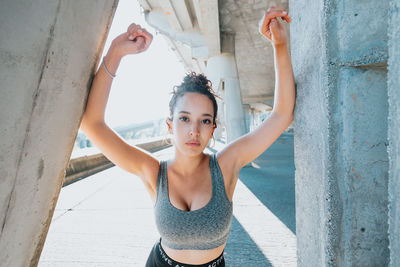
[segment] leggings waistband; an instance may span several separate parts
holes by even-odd
[[[172,259],[168,256],[164,250],[161,245],[161,237],[160,239],[156,245],[156,252],[162,261],[163,261],[169,265],[175,267],[221,267],[225,266],[224,253],[224,251],[215,259],[207,263],[198,265],[186,264],[179,262],[176,261]]]

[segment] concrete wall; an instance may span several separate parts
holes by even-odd
[[[296,229],[298,244],[298,266],[387,266],[389,257],[388,220],[388,168],[387,139],[388,117],[387,74],[387,23],[389,0],[380,1],[378,9],[375,1],[338,0],[302,1],[291,0],[289,4],[293,19],[291,26],[291,49],[297,88],[297,98],[295,114],[296,211]]]
[[[324,216],[326,215],[325,198],[327,170],[327,159],[325,155],[328,149],[328,129],[326,104],[327,100],[325,95],[327,90],[321,86],[321,72],[327,69],[322,59],[325,53],[323,36],[320,28],[323,21],[323,1],[290,1],[289,5],[292,18],[291,29],[291,51],[293,67],[296,82],[297,94],[294,123],[296,128],[294,141],[295,149],[295,164],[296,168],[295,175],[296,201],[296,230],[298,254],[298,266],[325,266],[325,260],[326,238],[325,234],[326,229]]]
[[[399,91],[400,85],[400,0],[393,0],[391,3],[391,7],[389,19],[389,61],[388,84],[389,108],[389,127],[388,131],[389,143],[389,162],[390,166],[389,171],[389,228],[390,250],[390,266],[393,267],[400,266],[400,89]]]
[[[85,1],[58,1],[40,0],[36,1],[10,0],[1,2],[0,17],[0,82],[0,105],[2,109],[0,116],[0,228],[0,261],[2,266],[36,266],[44,243],[64,177],[66,168],[84,109],[89,87],[118,1],[95,0]]]

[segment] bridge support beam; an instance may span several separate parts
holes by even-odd
[[[246,132],[249,132],[252,125],[252,121],[254,120],[253,116],[253,112],[250,105],[248,104],[244,104],[246,105],[243,105],[245,117],[245,120]]]
[[[229,53],[223,53],[223,54],[209,58],[207,62],[206,76],[214,83],[221,84],[222,88],[219,88],[219,92],[223,91],[224,104],[225,107],[224,114],[226,126],[227,138],[228,143],[229,143],[246,133],[245,119],[244,114],[240,88],[235,59],[234,55]]]
[[[246,133],[246,129],[245,118],[240,87],[239,80],[234,51],[234,33],[225,32],[221,32],[221,49],[222,53],[219,55],[210,57],[207,61],[206,75],[212,82],[215,89],[218,84],[218,91],[224,98],[224,115],[228,144]]]
[[[389,18],[389,26],[388,30],[389,40],[389,61],[388,84],[389,110],[389,128],[388,132],[389,146],[388,153],[389,151],[389,223],[390,257],[390,267],[400,266],[400,89],[399,91],[400,85],[400,0],[392,0]]]
[[[388,218],[388,158],[387,145],[388,111],[387,70],[388,50],[387,19],[379,18],[390,18],[388,0],[381,1],[378,9],[374,0],[360,2],[355,0],[321,0],[312,2],[291,0],[290,7],[293,19],[291,26],[291,43],[293,63],[297,86],[297,99],[295,115],[296,212],[296,228],[298,255],[298,266],[388,266],[389,257]],[[398,144],[398,127],[392,132],[397,138],[395,142]],[[396,194],[394,203],[399,204]],[[398,230],[393,230],[398,239]],[[392,111],[398,113],[398,107]]]
[[[50,224],[78,129],[92,78],[100,56],[118,1],[97,0],[83,1],[11,1],[2,1],[0,12],[0,52],[0,82],[0,105],[2,109],[0,116],[0,238],[0,266],[37,266]]]

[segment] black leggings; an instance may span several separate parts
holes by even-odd
[[[198,265],[186,264],[178,262],[170,258],[165,252],[161,246],[160,242],[162,238],[154,245],[148,258],[145,267],[201,267],[225,267],[224,251],[215,259],[207,263]]]

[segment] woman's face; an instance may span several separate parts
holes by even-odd
[[[207,145],[214,131],[213,122],[213,118],[214,110],[212,102],[207,96],[197,93],[188,92],[177,99],[175,108],[173,114],[172,124],[168,119],[169,131],[173,136],[174,144],[177,150],[184,154],[195,155],[201,153]]]

